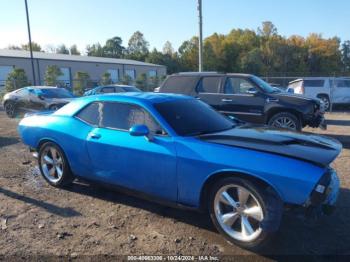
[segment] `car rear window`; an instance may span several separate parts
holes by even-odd
[[[172,76],[167,79],[164,83],[159,92],[168,93],[190,94],[193,92],[198,81],[198,77],[196,76]]]
[[[95,102],[90,104],[81,110],[76,116],[78,118],[85,122],[94,126],[99,126],[101,107],[102,109],[102,104],[99,102]]]

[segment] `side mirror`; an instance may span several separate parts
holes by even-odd
[[[143,136],[147,138],[147,140],[151,141],[152,139],[151,135],[150,137],[150,132],[148,127],[145,125],[133,125],[129,130],[130,135],[133,136]]]
[[[247,91],[248,94],[250,94],[254,95],[258,93],[258,91],[254,88],[249,88]]]
[[[38,96],[39,99],[44,100],[45,100],[44,96],[40,94]]]

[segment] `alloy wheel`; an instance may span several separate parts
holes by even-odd
[[[328,98],[327,98],[323,96],[324,97],[319,98],[323,101],[324,105],[324,108],[326,112],[328,110],[330,106],[330,102],[329,102]]]
[[[9,102],[7,104],[6,102],[5,109],[5,110],[8,116],[13,117],[15,112],[15,107],[13,103]]]
[[[239,241],[248,242],[253,241],[259,237],[262,231],[260,224],[264,217],[262,206],[252,192],[242,186],[233,184],[224,186],[216,193],[214,201],[214,210],[216,219],[222,229],[227,234],[234,239]]]
[[[277,118],[273,121],[272,126],[277,128],[281,128],[295,130],[297,129],[297,126],[294,120],[286,116],[282,116]]]
[[[42,170],[43,173],[46,179],[53,183],[56,183],[62,178],[64,170],[64,162],[63,157],[59,151],[54,147],[53,146],[49,146],[44,149],[44,150],[41,155],[40,163]]]

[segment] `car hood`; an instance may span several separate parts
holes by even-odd
[[[278,92],[280,93],[276,93],[272,94],[276,97],[281,98],[292,98],[305,100],[309,101],[313,101],[318,104],[320,103],[319,100],[320,99],[317,99],[305,96],[305,95],[298,94],[294,94],[286,92]]]
[[[286,131],[277,129],[273,129],[263,126],[246,125],[236,127],[227,131],[220,132],[198,136],[198,138],[206,142],[251,149],[290,157],[313,163],[319,166],[328,166],[340,153],[342,149],[342,145],[337,140],[322,136],[304,133],[299,133],[291,131]]]

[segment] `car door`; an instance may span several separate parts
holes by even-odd
[[[344,78],[342,79],[336,79],[335,84],[333,88],[332,97],[333,103],[346,104],[350,103],[350,78]]]
[[[39,89],[30,89],[28,90],[29,92],[27,100],[28,100],[27,104],[27,111],[37,111],[45,109],[46,107],[45,99],[43,94],[41,90]]]
[[[100,118],[98,127],[94,128],[87,137],[87,146],[89,155],[93,166],[95,178],[104,182],[110,183],[158,197],[171,201],[176,201],[177,197],[176,162],[176,152],[172,137],[165,134],[150,113],[143,108],[139,106],[132,104],[112,102],[99,103]],[[134,137],[129,134],[129,128],[136,124],[143,124],[147,125],[154,136],[153,140],[149,141],[144,137]]]
[[[220,110],[221,102],[222,98],[222,94],[220,94],[220,88],[222,81],[223,77],[221,76],[205,76],[200,78],[196,88],[197,98],[198,99],[212,106],[215,110]]]
[[[264,110],[266,102],[266,95],[260,91],[260,90],[255,84],[255,83],[248,78],[243,76],[230,76],[226,78],[221,90],[221,97],[220,105],[217,109],[221,112],[228,115],[232,115],[244,121],[255,123],[265,123]]]

